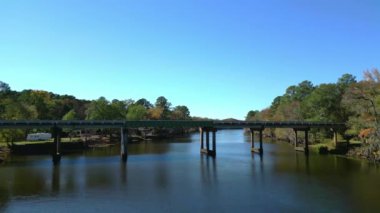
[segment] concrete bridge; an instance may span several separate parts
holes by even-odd
[[[299,151],[304,151],[307,155],[309,152],[309,147],[308,134],[311,128],[322,128],[331,129],[334,133],[334,141],[337,142],[337,131],[346,128],[345,123],[317,122],[295,121],[236,121],[232,122],[214,121],[194,121],[188,120],[184,121],[160,120],[130,121],[116,120],[103,120],[89,121],[75,120],[71,121],[51,120],[0,120],[0,128],[5,129],[14,128],[18,129],[23,128],[47,128],[51,129],[54,140],[53,151],[52,157],[55,164],[59,163],[61,158],[61,145],[60,136],[63,128],[84,129],[115,128],[120,129],[121,139],[121,158],[124,162],[127,160],[128,128],[137,128],[141,127],[152,128],[156,127],[167,128],[199,128],[200,136],[200,145],[201,152],[211,156],[216,156],[216,133],[218,129],[237,128],[246,128],[250,130],[251,138],[251,151],[263,154],[263,132],[265,128],[292,128],[295,132],[296,137],[295,142],[295,149]],[[298,132],[304,132],[305,138],[304,147],[298,147]],[[254,148],[254,136],[255,132],[259,132],[259,148]],[[210,132],[212,137],[210,146]]]

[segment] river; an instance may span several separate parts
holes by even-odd
[[[82,154],[63,156],[60,166],[52,166],[51,156],[13,156],[7,164],[0,166],[0,211],[9,212],[93,212],[97,211],[124,212],[251,212],[255,210],[262,212],[272,211],[313,212],[340,212],[377,211],[380,206],[380,170],[378,166],[365,161],[348,159],[338,156],[311,154],[308,158],[302,153],[296,153],[290,145],[282,142],[264,142],[264,157],[251,153],[249,139],[241,130],[222,130],[217,132],[217,155],[215,159],[200,155],[199,134],[193,134],[183,138],[129,145],[129,158],[126,164],[121,163],[119,155],[119,147],[101,148],[90,150]]]

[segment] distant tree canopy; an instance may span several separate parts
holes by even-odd
[[[171,103],[163,96],[158,97],[154,105],[143,97],[135,102],[133,99],[119,100],[115,99],[109,102],[104,96],[92,101],[76,99],[74,96],[64,95],[60,95],[45,91],[39,90],[24,90],[20,92],[12,91],[10,87],[7,83],[0,81],[0,119],[7,120],[21,120],[26,119],[31,120],[35,119],[42,120],[130,120],[184,120],[191,119],[188,107],[182,105],[171,108]],[[0,140],[12,141],[15,139],[25,137],[25,130],[0,130]]]
[[[154,105],[146,99],[142,98],[136,101],[131,99],[121,100],[114,99],[111,102],[104,97],[99,97],[98,99],[91,101],[77,99],[73,96],[65,95],[60,95],[45,91],[39,90],[24,90],[20,92],[12,91],[7,83],[0,81],[0,119],[11,120],[29,119],[50,120],[114,120],[135,120],[150,119],[154,120],[163,119],[168,120],[191,119],[188,107],[183,105],[172,107],[171,103],[163,96],[157,98]]]
[[[309,81],[304,81],[296,85],[289,86],[285,91],[284,95],[276,97],[268,108],[261,111],[249,111],[245,120],[295,120],[316,121],[347,122],[350,126],[349,132],[355,134],[359,134],[361,130],[371,128],[378,128],[380,120],[379,114],[380,100],[380,72],[376,69],[368,71],[364,71],[364,79],[358,82],[355,76],[348,74],[343,75],[334,83],[314,85]]]
[[[5,93],[10,91],[10,87],[7,83],[0,81],[0,93]]]
[[[74,109],[72,109],[63,116],[62,120],[76,120],[77,118],[77,116]]]
[[[154,108],[153,107],[153,106],[149,101],[144,98],[142,98],[135,102],[135,104],[140,105],[141,105],[146,109]]]
[[[171,118],[174,120],[186,120],[190,118],[190,113],[189,109],[185,106],[177,106],[173,109]]]
[[[127,120],[142,120],[147,118],[147,110],[144,105],[138,104],[136,103],[128,107],[128,111],[126,117]]]

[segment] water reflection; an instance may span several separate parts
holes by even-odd
[[[168,171],[167,164],[163,163],[164,162],[160,162],[156,164],[154,170],[155,168],[155,173],[152,174],[155,180],[155,184],[157,188],[163,189],[167,189],[170,185],[170,181],[168,175]]]
[[[60,189],[60,165],[56,165],[52,167],[52,189],[53,195],[55,195],[59,193]]]
[[[309,155],[305,155],[305,153],[296,152],[295,155],[296,167],[296,171],[299,172],[304,172],[308,175],[310,175],[310,168]]]
[[[202,154],[201,156],[200,154],[200,170],[202,182],[202,184],[209,185],[217,185],[218,181],[217,174],[217,170],[216,159],[215,157],[207,156]]]
[[[43,213],[47,208],[54,209],[59,207],[69,211],[67,204],[76,203],[76,208],[83,206],[89,207],[93,206],[98,207],[107,199],[107,208],[101,205],[99,209],[122,211],[127,206],[133,210],[142,212],[158,210],[170,212],[183,208],[199,211],[211,210],[216,211],[239,211],[247,212],[254,208],[261,210],[276,210],[301,211],[305,208],[324,211],[368,211],[379,208],[380,204],[376,201],[380,195],[380,174],[379,167],[364,161],[352,160],[336,156],[322,156],[312,154],[308,157],[301,153],[294,152],[293,147],[282,143],[264,143],[264,155],[251,154],[242,131],[218,131],[218,159],[199,154],[199,140],[198,135],[191,136],[193,143],[151,143],[133,144],[129,145],[130,155],[126,164],[120,161],[118,146],[91,150],[82,155],[72,155],[63,157],[60,166],[52,166],[50,156],[14,157],[10,163],[0,167],[0,211],[22,211],[21,207]],[[34,205],[36,201],[45,205]]]
[[[121,160],[120,167],[120,177],[121,183],[122,185],[126,185],[127,181],[127,162],[122,162]]]

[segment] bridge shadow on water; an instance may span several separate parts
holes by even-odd
[[[201,155],[200,158],[200,172],[202,180],[202,183],[208,185],[217,185],[218,183],[217,164],[217,162],[216,157],[207,156],[205,155]]]
[[[310,175],[310,156],[308,155],[303,154],[305,153],[300,153],[296,152],[295,155],[296,167],[296,171],[299,172],[304,172],[308,175]]]

